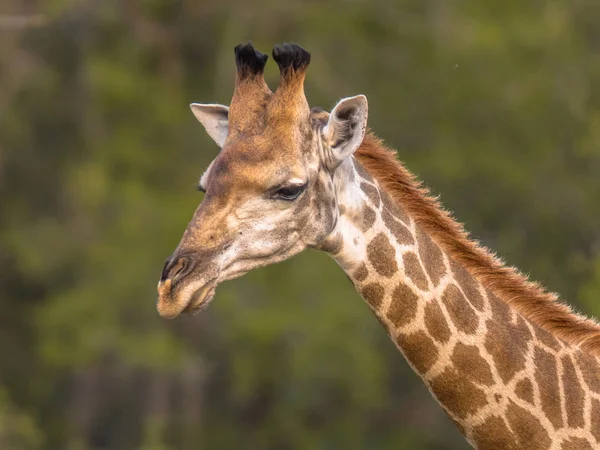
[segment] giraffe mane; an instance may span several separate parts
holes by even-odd
[[[584,349],[598,357],[600,353],[600,324],[573,311],[568,305],[561,303],[555,293],[549,292],[538,283],[530,280],[516,268],[508,266],[488,249],[475,240],[471,238],[461,223],[457,222],[451,215],[420,181],[399,162],[395,151],[389,148],[371,132],[367,132],[362,144],[355,153],[356,158],[387,192],[436,242],[446,253],[460,263],[480,282],[506,303],[513,307],[527,319],[566,342]]]

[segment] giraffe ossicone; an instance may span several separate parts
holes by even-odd
[[[199,182],[205,195],[172,256],[167,260],[158,287],[157,310],[165,319],[200,310],[212,300],[218,283],[241,276],[252,269],[285,260],[310,246],[330,253],[350,278],[408,362],[472,445],[482,449],[600,449],[600,325],[574,313],[553,295],[504,264],[472,240],[383,143],[367,130],[368,107],[366,97],[358,96],[341,100],[330,113],[309,107],[303,86],[311,54],[291,43],[275,47],[273,54],[281,72],[279,87],[272,93],[262,77],[267,58],[249,43],[236,47],[237,76],[230,106],[192,104],[194,114],[221,149]]]

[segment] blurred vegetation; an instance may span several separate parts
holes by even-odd
[[[155,311],[155,287],[164,260],[175,247],[201,196],[194,189],[197,178],[218,151],[188,110],[190,101],[229,103],[234,74],[233,46],[251,39],[263,52],[282,41],[297,41],[313,53],[306,91],[312,105],[330,106],[341,97],[363,93],[370,98],[370,125],[398,151],[403,161],[433,189],[479,239],[583,311],[600,317],[600,3],[596,0],[542,1],[487,0],[252,1],[0,0],[0,405],[0,448],[15,449],[299,449],[362,448],[465,449],[466,443],[410,370],[334,262],[314,251],[221,286],[214,304],[199,317],[162,321]],[[266,78],[274,85],[278,75],[271,63]]]

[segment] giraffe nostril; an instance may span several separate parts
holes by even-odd
[[[185,270],[187,264],[186,259],[182,258],[179,258],[177,262],[172,268],[169,272],[169,278],[174,279],[179,275]]]
[[[172,257],[168,257],[166,261],[163,268],[161,275],[160,281],[165,281],[167,278],[169,270],[170,264],[172,261]]]
[[[164,280],[170,279],[174,281],[178,278],[186,274],[191,270],[192,266],[191,260],[186,257],[180,257],[176,259],[174,258],[170,258],[166,261],[161,277],[161,281],[166,281]]]

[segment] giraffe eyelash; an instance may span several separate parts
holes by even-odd
[[[280,186],[274,189],[271,195],[271,198],[277,200],[292,201],[298,198],[305,190],[307,186],[307,182],[302,184],[295,184]]]

